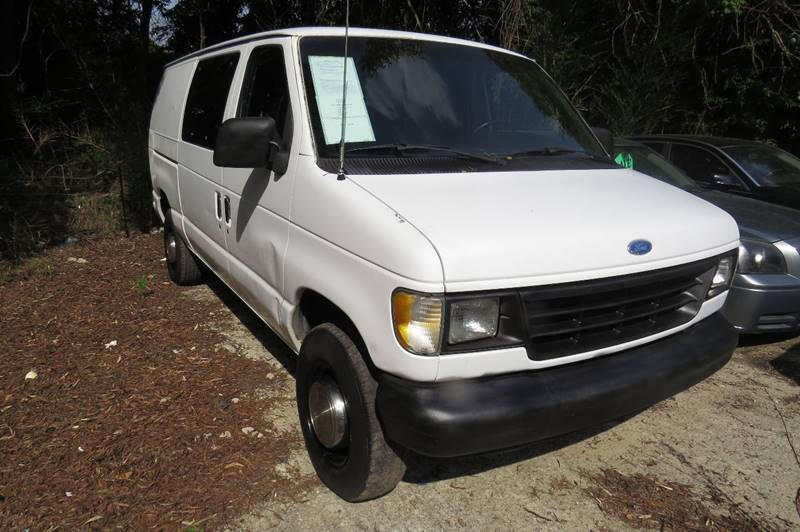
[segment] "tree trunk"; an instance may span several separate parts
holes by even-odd
[[[199,26],[199,49],[205,48],[206,35],[205,35],[204,12],[202,11],[198,14]]]
[[[312,0],[306,0],[303,2],[302,19],[302,25],[313,25],[316,23],[316,19],[315,2]]]
[[[141,0],[141,12],[139,24],[139,33],[140,49],[139,60],[141,76],[144,91],[143,94],[150,95],[151,91],[149,80],[149,57],[150,35],[150,26],[154,4],[153,0]]]
[[[27,10],[18,8],[16,0],[7,0],[4,16],[0,17],[0,135],[4,138],[11,136],[11,129],[14,121],[11,117],[13,110],[14,102],[17,64],[21,46],[17,36],[16,25],[18,17],[23,17],[24,24]]]

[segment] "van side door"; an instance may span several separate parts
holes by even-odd
[[[228,261],[226,252],[225,211],[226,207],[222,190],[222,170],[213,164],[213,152],[217,131],[222,123],[232,83],[240,55],[239,51],[227,52],[202,57],[197,61],[187,95],[181,127],[181,138],[178,148],[180,200],[184,216],[184,229],[192,249],[223,279],[228,279]]]
[[[242,51],[246,61],[240,67],[228,111],[228,117],[273,117],[276,125],[276,140],[290,156],[288,169],[282,176],[267,168],[223,168],[223,191],[225,200],[230,202],[231,211],[225,225],[227,248],[229,255],[232,288],[274,329],[280,330],[279,310],[282,299],[284,259],[288,241],[291,198],[294,185],[295,153],[297,144],[293,138],[296,103],[289,88],[287,66],[292,64],[290,38],[279,38],[253,44]]]

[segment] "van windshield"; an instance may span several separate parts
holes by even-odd
[[[533,61],[511,54],[464,45],[405,39],[354,37],[348,41],[345,147],[349,157],[400,157],[409,150],[428,150],[436,156],[468,155],[506,159],[532,157],[606,157],[602,148],[565,96]],[[304,79],[318,156],[325,158],[338,157],[341,134],[341,109],[345,65],[343,61],[344,41],[343,37],[303,37],[300,42]]]

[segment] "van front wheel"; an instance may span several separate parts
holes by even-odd
[[[405,474],[405,464],[386,441],[375,411],[376,382],[370,373],[359,350],[349,336],[334,324],[326,323],[313,328],[305,338],[301,347],[297,367],[296,391],[300,422],[310,459],[320,479],[341,498],[351,502],[363,501],[381,496],[392,490]]]
[[[164,230],[164,244],[166,261],[170,279],[176,284],[184,286],[197,284],[202,280],[202,272],[199,263],[181,237],[174,230],[171,219],[171,209],[165,213]]]

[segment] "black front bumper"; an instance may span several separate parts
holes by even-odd
[[[412,382],[384,374],[380,379],[377,397],[377,408],[385,432],[389,439],[422,455],[448,457],[479,453],[511,447],[597,425],[643,409],[686,389],[708,377],[726,364],[736,346],[738,336],[730,325],[718,312],[710,317],[681,332],[651,343],[625,351],[585,361],[542,370],[439,383]]]

